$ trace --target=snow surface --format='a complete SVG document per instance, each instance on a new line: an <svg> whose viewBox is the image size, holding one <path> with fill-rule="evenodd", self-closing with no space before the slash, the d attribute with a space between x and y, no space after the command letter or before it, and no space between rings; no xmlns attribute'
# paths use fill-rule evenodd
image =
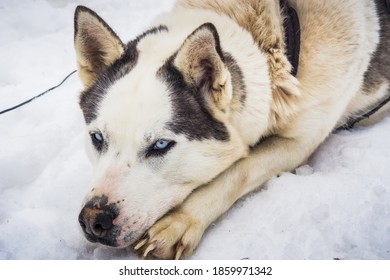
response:
<svg viewBox="0 0 390 280"><path fill-rule="evenodd" d="M386 118L376 125L333 134L305 166L298 168L295 173L287 173L268 182L264 189L242 199L207 231L193 259L390 259L390 113ZM0 236L0 259L136 259L131 249L120 250L101 246L87 242L80 231L77 219L82 199L88 188L92 168L85 155L83 140L83 118L77 103L81 85L75 74L60 88L18 110L0 116ZM141 32L156 15L171 8L173 2L156 0L138 1L105 0L88 1L52 0L19 1L1 0L0 5L0 110L10 107L58 83L70 72L76 68L73 46L73 13L76 5L83 4L97 11L117 32L123 40L129 40Z"/></svg>

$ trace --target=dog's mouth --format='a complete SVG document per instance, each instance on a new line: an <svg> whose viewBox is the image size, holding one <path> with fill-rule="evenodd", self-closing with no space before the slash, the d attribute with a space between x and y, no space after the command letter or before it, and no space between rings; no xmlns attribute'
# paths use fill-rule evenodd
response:
<svg viewBox="0 0 390 280"><path fill-rule="evenodd" d="M84 233L87 240L94 243L100 243L107 246L114 247L118 247L117 237L119 236L121 231L121 227L119 226L115 226L110 230L105 230L101 235L97 235L93 232L87 232L85 229ZM84 226L82 226L82 227L84 231Z"/></svg>
<svg viewBox="0 0 390 280"><path fill-rule="evenodd" d="M94 243L99 243L107 246L119 248L125 248L136 242L140 238L145 235L146 229L141 231L138 235L136 231L131 230L127 231L125 230L130 228L128 226L114 225L110 228L100 225L92 228L83 221L79 219L79 222L82 229L87 240Z"/></svg>
<svg viewBox="0 0 390 280"><path fill-rule="evenodd" d="M129 222L129 218L119 216L120 210L116 203L108 203L107 197L103 195L104 196L95 196L85 204L78 217L79 223L87 240L94 243L100 243L111 247L124 248L135 242L147 230L150 219L137 219Z"/></svg>
<svg viewBox="0 0 390 280"><path fill-rule="evenodd" d="M82 209L78 217L80 226L87 240L94 243L99 243L107 246L119 248L125 248L133 244L142 237L156 221L176 207L177 201L180 205L182 199L166 204L166 209L158 209L155 211L150 210L148 211L135 210L130 213L125 212L129 208L124 205L122 200L113 200L109 201L108 196L104 195L98 195L89 199Z"/></svg>

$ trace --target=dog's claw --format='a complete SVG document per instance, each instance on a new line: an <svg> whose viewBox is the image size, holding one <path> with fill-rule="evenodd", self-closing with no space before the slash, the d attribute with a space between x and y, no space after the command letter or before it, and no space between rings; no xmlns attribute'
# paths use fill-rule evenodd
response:
<svg viewBox="0 0 390 280"><path fill-rule="evenodd" d="M146 258L149 253L154 250L156 246L154 245L156 244L150 244L144 252L143 257Z"/></svg>
<svg viewBox="0 0 390 280"><path fill-rule="evenodd" d="M147 243L148 239L146 239L148 238L144 239L138 242L134 248L135 251L136 249L136 251L140 249L142 247Z"/></svg>
<svg viewBox="0 0 390 280"><path fill-rule="evenodd" d="M183 245L180 245L178 249L177 250L175 257L175 260L179 260L182 255L183 252L185 248Z"/></svg>
<svg viewBox="0 0 390 280"><path fill-rule="evenodd" d="M172 213L164 217L155 224L148 230L148 234L141 237L136 243L134 248L142 258L147 259L151 258L154 259L174 259L179 260L191 255L198 244L203 234L204 230L200 221L189 214L178 212L176 213Z"/></svg>

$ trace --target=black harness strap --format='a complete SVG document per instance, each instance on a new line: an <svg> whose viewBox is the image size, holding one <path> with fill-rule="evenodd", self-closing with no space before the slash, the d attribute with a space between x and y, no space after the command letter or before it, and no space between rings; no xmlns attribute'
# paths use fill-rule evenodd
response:
<svg viewBox="0 0 390 280"><path fill-rule="evenodd" d="M387 9L390 14L390 0L385 0L385 1L387 8Z"/></svg>
<svg viewBox="0 0 390 280"><path fill-rule="evenodd" d="M292 70L291 74L295 76L298 72L300 49L300 39L301 35L300 28L300 24L298 15L295 9L290 6L287 0L280 0L280 8L285 17L283 24L285 35L285 40L287 48L287 56L292 66Z"/></svg>

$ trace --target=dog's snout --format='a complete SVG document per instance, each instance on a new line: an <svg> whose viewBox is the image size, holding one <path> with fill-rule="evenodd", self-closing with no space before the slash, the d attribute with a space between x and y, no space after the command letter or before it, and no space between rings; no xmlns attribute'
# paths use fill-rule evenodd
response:
<svg viewBox="0 0 390 280"><path fill-rule="evenodd" d="M86 204L80 213L78 219L81 227L86 235L87 239L93 242L99 242L111 246L115 246L115 234L119 230L115 229L113 221L118 216L118 212L117 208L112 205L107 205L107 200L104 196L99 198L95 198Z"/></svg>

